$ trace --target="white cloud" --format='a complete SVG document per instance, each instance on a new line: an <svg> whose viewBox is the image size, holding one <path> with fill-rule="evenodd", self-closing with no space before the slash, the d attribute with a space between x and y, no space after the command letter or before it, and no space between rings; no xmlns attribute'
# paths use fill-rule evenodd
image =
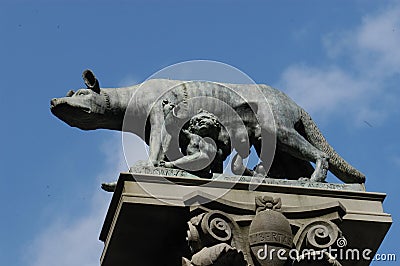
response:
<svg viewBox="0 0 400 266"><path fill-rule="evenodd" d="M310 37L311 34L313 29L315 28L313 24L309 22L305 21L302 22L305 24L299 24L297 28L291 34L292 39L296 42L302 42L306 40Z"/></svg>
<svg viewBox="0 0 400 266"><path fill-rule="evenodd" d="M27 264L33 266L51 266L55 265L62 266L80 265L91 266L98 266L103 247L103 243L98 238L112 194L99 190L93 191L91 204L88 212L79 217L68 220L58 218L49 223L44 231L40 232L34 241L28 253L30 257L27 259ZM121 134L116 134L101 146L101 149L106 156L105 161L106 169L97 178L97 183L113 181L117 177L119 172L128 170L122 150ZM135 156L140 159L144 159L146 155L138 149ZM137 143L142 142L137 137Z"/></svg>
<svg viewBox="0 0 400 266"><path fill-rule="evenodd" d="M117 86L120 87L125 87L135 85L139 83L137 78L131 75L129 75L125 76L120 82L118 82Z"/></svg>
<svg viewBox="0 0 400 266"><path fill-rule="evenodd" d="M390 156L390 160L398 167L400 167L400 155L395 155L391 157Z"/></svg>
<svg viewBox="0 0 400 266"><path fill-rule="evenodd" d="M88 266L93 265L99 265L99 260L102 248L102 244L98 239L99 232L104 216L104 211L106 208L106 202L98 200L100 204L97 204L96 210L92 209L88 215L84 217L80 217L74 221L53 221L44 232L41 233L34 242L32 249L33 258L30 258L29 263L34 266L66 265L84 265Z"/></svg>
<svg viewBox="0 0 400 266"><path fill-rule="evenodd" d="M400 73L400 51L398 47L400 43L400 5L388 7L372 15L368 15L363 18L359 25L350 30L329 33L322 39L326 54L331 59L327 61L327 67L294 64L284 71L278 86L285 89L290 96L307 110L318 115L330 115L334 113L341 113L352 119L360 120L369 119L382 119L394 109L393 98L386 95L399 97L398 92L390 91L386 86L393 76Z"/></svg>
<svg viewBox="0 0 400 266"><path fill-rule="evenodd" d="M396 6L391 6L373 15L364 16L360 25L353 30L328 34L324 39L324 43L329 55L333 57L344 56L350 56L358 68L361 68L364 74L369 74L374 77L379 76L386 77L400 72L400 51L398 48L400 41L400 5Z"/></svg>
<svg viewBox="0 0 400 266"><path fill-rule="evenodd" d="M124 159L125 165L127 165L131 166L135 163L140 160L147 160L148 156L148 147L140 138L133 134L129 133L123 133L123 143L122 143L124 151L125 158ZM125 161L126 158L126 163Z"/></svg>
<svg viewBox="0 0 400 266"><path fill-rule="evenodd" d="M398 48L400 43L400 6L395 7L380 13L376 16L366 16L363 20L362 26L358 30L357 35L355 35L355 41L359 49L360 56L368 57L372 64L366 68L371 68L377 74L385 76L400 73L400 49ZM362 63L369 63L362 60Z"/></svg>
<svg viewBox="0 0 400 266"><path fill-rule="evenodd" d="M283 72L281 84L282 88L286 88L287 93L298 103L309 111L312 112L320 112L324 113L333 111L339 106L344 106L348 105L348 102L354 101L359 98L366 86L362 81L356 79L341 69L336 67L331 67L327 69L322 69L301 65L294 65L289 67Z"/></svg>

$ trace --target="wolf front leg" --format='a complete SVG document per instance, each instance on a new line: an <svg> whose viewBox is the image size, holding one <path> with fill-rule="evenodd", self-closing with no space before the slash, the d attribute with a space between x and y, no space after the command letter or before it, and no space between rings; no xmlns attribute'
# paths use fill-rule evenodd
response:
<svg viewBox="0 0 400 266"><path fill-rule="evenodd" d="M150 116L150 123L151 127L149 143L149 164L154 166L158 166L160 162L164 157L164 151L162 145L162 130L164 122L163 111L159 108L154 108L151 113Z"/></svg>

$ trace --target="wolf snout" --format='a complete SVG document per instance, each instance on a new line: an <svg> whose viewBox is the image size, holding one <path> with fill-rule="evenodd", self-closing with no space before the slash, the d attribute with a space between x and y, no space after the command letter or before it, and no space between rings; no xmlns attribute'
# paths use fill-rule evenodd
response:
<svg viewBox="0 0 400 266"><path fill-rule="evenodd" d="M51 108L52 108L57 105L58 101L58 99L57 98L53 98L52 100L51 98L50 104Z"/></svg>

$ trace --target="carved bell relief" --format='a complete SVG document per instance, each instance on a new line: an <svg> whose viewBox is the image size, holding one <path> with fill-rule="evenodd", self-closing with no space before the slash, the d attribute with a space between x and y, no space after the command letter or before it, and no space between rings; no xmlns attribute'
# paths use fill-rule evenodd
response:
<svg viewBox="0 0 400 266"><path fill-rule="evenodd" d="M288 254L293 244L293 237L291 228L288 219L279 211L281 207L281 202L280 198L274 199L268 196L256 197L256 214L250 225L249 232L249 243L255 265L271 265L278 266L287 263Z"/></svg>

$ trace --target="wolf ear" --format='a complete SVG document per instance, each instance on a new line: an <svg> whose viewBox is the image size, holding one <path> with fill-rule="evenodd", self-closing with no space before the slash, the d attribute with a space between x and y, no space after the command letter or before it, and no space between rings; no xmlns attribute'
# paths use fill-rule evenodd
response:
<svg viewBox="0 0 400 266"><path fill-rule="evenodd" d="M73 90L69 90L67 94L66 93L66 97L72 97L70 96L74 95L75 91Z"/></svg>
<svg viewBox="0 0 400 266"><path fill-rule="evenodd" d="M87 88L92 90L93 91L97 93L100 93L100 88L99 83L93 72L90 70L88 69L84 71L83 72L82 76L85 84L86 84Z"/></svg>

